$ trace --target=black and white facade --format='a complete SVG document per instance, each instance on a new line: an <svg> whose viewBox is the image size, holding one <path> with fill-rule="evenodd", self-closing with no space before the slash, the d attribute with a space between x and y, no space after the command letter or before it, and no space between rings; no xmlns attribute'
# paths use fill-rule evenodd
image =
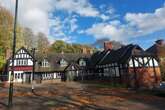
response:
<svg viewBox="0 0 165 110"><path fill-rule="evenodd" d="M12 81L17 82L22 82L26 79L25 78L23 74L25 72L32 72L33 68L33 60L34 60L31 54L23 47L19 49L16 53L14 57L14 76L13 74L14 80ZM8 81L10 81L11 72L12 66L12 60L11 57L8 61L9 65L8 74Z"/></svg>

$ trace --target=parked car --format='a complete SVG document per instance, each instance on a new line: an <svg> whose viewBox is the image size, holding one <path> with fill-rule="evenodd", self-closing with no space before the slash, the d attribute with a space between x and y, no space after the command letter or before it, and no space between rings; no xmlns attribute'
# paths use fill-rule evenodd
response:
<svg viewBox="0 0 165 110"><path fill-rule="evenodd" d="M163 83L160 83L160 87L161 89L165 89L165 82L161 82Z"/></svg>

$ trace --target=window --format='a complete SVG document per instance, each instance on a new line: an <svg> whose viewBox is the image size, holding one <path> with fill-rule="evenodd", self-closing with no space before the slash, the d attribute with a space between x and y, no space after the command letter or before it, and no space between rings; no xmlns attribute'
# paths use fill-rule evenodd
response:
<svg viewBox="0 0 165 110"><path fill-rule="evenodd" d="M152 58L149 62L149 66L152 67L153 67L153 65Z"/></svg>
<svg viewBox="0 0 165 110"><path fill-rule="evenodd" d="M27 65L27 60L24 60L24 65Z"/></svg>
<svg viewBox="0 0 165 110"><path fill-rule="evenodd" d="M23 74L21 74L21 80L23 78Z"/></svg>
<svg viewBox="0 0 165 110"><path fill-rule="evenodd" d="M18 60L16 60L16 66L18 66Z"/></svg>
<svg viewBox="0 0 165 110"><path fill-rule="evenodd" d="M132 59L130 59L129 64L130 67L133 67L133 63Z"/></svg>
<svg viewBox="0 0 165 110"><path fill-rule="evenodd" d="M139 67L142 67L143 61L143 60L140 56L138 59L140 63L139 62Z"/></svg>
<svg viewBox="0 0 165 110"><path fill-rule="evenodd" d="M147 64L148 58L146 57L144 57L144 63L146 67L149 67L148 62Z"/></svg>
<svg viewBox="0 0 165 110"><path fill-rule="evenodd" d="M20 73L18 73L18 79L20 79Z"/></svg>
<svg viewBox="0 0 165 110"><path fill-rule="evenodd" d="M80 66L86 66L86 61L85 61L81 59L79 63Z"/></svg>
<svg viewBox="0 0 165 110"><path fill-rule="evenodd" d="M67 62L63 59L61 59L60 64L62 66L67 66Z"/></svg>
<svg viewBox="0 0 165 110"><path fill-rule="evenodd" d="M120 76L119 72L119 68L117 67L115 67L116 71L116 77L119 77Z"/></svg>
<svg viewBox="0 0 165 110"><path fill-rule="evenodd" d="M117 66L119 64L115 63L114 62L114 66Z"/></svg>
<svg viewBox="0 0 165 110"><path fill-rule="evenodd" d="M21 65L24 65L24 63L22 59L21 61Z"/></svg>
<svg viewBox="0 0 165 110"><path fill-rule="evenodd" d="M18 64L19 66L20 64L20 60L17 60Z"/></svg>
<svg viewBox="0 0 165 110"><path fill-rule="evenodd" d="M138 65L139 63L135 60L134 59L135 67L136 67L140 66Z"/></svg>
<svg viewBox="0 0 165 110"><path fill-rule="evenodd" d="M74 66L70 67L73 69L71 70L75 70L75 67Z"/></svg>
<svg viewBox="0 0 165 110"><path fill-rule="evenodd" d="M18 55L16 55L16 58L18 58Z"/></svg>
<svg viewBox="0 0 165 110"><path fill-rule="evenodd" d="M155 66L159 66L157 61L154 59L152 60L154 60L154 64Z"/></svg>
<svg viewBox="0 0 165 110"><path fill-rule="evenodd" d="M104 68L104 71L105 73L110 71L109 70L108 68Z"/></svg>
<svg viewBox="0 0 165 110"><path fill-rule="evenodd" d="M41 63L41 66L44 67L49 67L49 62L48 61L44 59Z"/></svg>
<svg viewBox="0 0 165 110"><path fill-rule="evenodd" d="M115 69L114 68L110 68L110 73L111 77L114 77L115 75Z"/></svg>
<svg viewBox="0 0 165 110"><path fill-rule="evenodd" d="M120 68L122 68L122 64L120 64Z"/></svg>
<svg viewBox="0 0 165 110"><path fill-rule="evenodd" d="M15 79L17 79L17 73L15 73Z"/></svg>

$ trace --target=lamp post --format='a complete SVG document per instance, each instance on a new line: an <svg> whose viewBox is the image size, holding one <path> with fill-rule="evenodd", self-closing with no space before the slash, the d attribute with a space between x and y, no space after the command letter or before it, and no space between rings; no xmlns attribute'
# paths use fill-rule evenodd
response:
<svg viewBox="0 0 165 110"><path fill-rule="evenodd" d="M9 91L8 106L11 107L12 106L13 92L13 81L14 67L14 59L16 47L16 33L17 23L17 19L18 5L18 0L16 0L15 11L14 25L13 34L13 38L12 53L12 65L10 77L10 82Z"/></svg>
<svg viewBox="0 0 165 110"><path fill-rule="evenodd" d="M35 58L35 50L37 49L33 48L32 47L33 60L33 69L31 77L31 82L32 86L31 90L32 88L32 93L34 93L34 80L35 68L35 61L36 63Z"/></svg>

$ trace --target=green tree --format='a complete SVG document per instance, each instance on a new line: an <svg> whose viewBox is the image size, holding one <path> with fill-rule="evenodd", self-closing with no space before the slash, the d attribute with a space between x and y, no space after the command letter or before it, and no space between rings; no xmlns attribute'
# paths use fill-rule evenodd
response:
<svg viewBox="0 0 165 110"><path fill-rule="evenodd" d="M13 17L11 13L9 11L2 7L0 7L0 46L5 50L11 48L12 31L13 29Z"/></svg>
<svg viewBox="0 0 165 110"><path fill-rule="evenodd" d="M12 38L13 22L13 17L11 13L7 10L4 8L0 6L0 68L2 67L5 62L5 57L8 49L11 49L11 44L12 44L11 40Z"/></svg>
<svg viewBox="0 0 165 110"><path fill-rule="evenodd" d="M51 46L51 50L57 53L65 52L66 48L66 43L65 42L61 40L58 40L54 42Z"/></svg>
<svg viewBox="0 0 165 110"><path fill-rule="evenodd" d="M93 48L87 45L73 44L69 44L63 41L59 40L56 41L52 44L50 48L51 48L51 51L58 53L64 52L65 53L82 53L82 49L85 48L94 50L93 49Z"/></svg>
<svg viewBox="0 0 165 110"><path fill-rule="evenodd" d="M4 50L1 46L0 49L0 71L1 69L2 68L4 63L5 63L4 52Z"/></svg>

